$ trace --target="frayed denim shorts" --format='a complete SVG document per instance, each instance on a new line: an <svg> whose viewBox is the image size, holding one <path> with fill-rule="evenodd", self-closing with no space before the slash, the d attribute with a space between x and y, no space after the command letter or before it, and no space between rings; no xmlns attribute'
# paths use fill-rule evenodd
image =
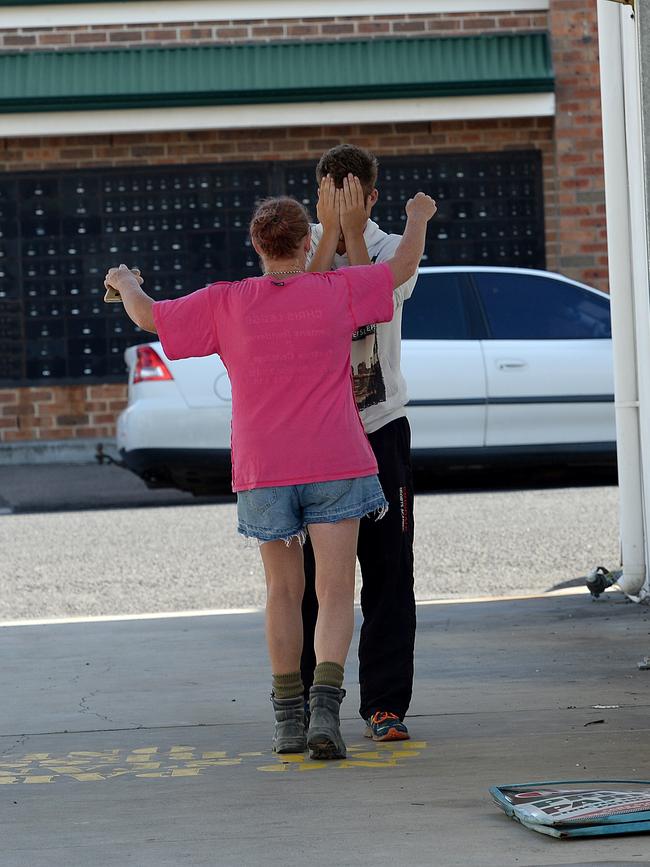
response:
<svg viewBox="0 0 650 867"><path fill-rule="evenodd" d="M334 523L347 519L363 517L375 512L378 518L383 517L388 506L377 475L365 477L288 486L267 487L237 492L238 530L241 535L263 542L281 540L289 543L293 537L304 543L307 527L311 524Z"/></svg>

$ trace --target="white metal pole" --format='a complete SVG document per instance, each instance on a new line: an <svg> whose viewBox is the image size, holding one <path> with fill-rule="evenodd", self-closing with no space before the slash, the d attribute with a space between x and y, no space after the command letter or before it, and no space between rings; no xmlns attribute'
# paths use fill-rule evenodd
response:
<svg viewBox="0 0 650 867"><path fill-rule="evenodd" d="M641 67L639 54L638 21L630 7L619 9L625 97L625 117L629 187L633 305L637 359L638 415L640 450L640 475L645 555L645 580L635 595L631 588L628 592L639 601L650 601L650 528L649 524L650 488L650 303L648 253L647 184L645 172L642 99L641 94Z"/></svg>
<svg viewBox="0 0 650 867"><path fill-rule="evenodd" d="M601 94L602 102L605 178L615 386L618 468L620 492L620 526L623 574L618 583L625 593L634 596L642 589L645 578L645 555L639 426L639 413L633 289L631 226L625 121L625 92L624 88L620 7L609 0L598 0Z"/></svg>

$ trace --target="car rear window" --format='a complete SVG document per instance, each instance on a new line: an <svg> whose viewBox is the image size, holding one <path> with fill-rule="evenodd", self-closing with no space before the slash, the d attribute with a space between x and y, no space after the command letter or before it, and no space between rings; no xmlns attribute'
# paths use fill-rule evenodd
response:
<svg viewBox="0 0 650 867"><path fill-rule="evenodd" d="M469 339L469 329L463 295L464 276L458 273L443 273L420 274L412 296L404 303L402 334L403 339L456 340Z"/></svg>
<svg viewBox="0 0 650 867"><path fill-rule="evenodd" d="M596 293L557 279L535 275L492 272L479 272L473 274L485 312L492 339L603 339L611 337L611 327L609 301Z"/></svg>

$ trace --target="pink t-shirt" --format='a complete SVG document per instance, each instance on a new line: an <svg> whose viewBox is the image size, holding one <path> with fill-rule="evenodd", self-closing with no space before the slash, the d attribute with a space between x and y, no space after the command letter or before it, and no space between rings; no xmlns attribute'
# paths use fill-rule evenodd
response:
<svg viewBox="0 0 650 867"><path fill-rule="evenodd" d="M353 332L365 324L390 321L393 315L393 278L388 264L344 268L328 273L307 273L283 278L257 277L232 283L218 282L179 299L156 302L153 306L154 322L165 353L172 360L218 353L228 371L232 387L233 491L369 476L377 472L377 465L357 410L351 383L350 347Z"/></svg>

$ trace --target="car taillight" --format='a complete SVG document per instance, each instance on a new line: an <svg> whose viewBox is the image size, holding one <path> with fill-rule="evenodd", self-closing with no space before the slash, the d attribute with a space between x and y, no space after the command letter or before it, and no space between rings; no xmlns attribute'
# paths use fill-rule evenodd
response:
<svg viewBox="0 0 650 867"><path fill-rule="evenodd" d="M141 346L137 348L137 358L134 373L133 383L157 381L172 380L173 377L168 368L160 357L152 347L148 346Z"/></svg>

